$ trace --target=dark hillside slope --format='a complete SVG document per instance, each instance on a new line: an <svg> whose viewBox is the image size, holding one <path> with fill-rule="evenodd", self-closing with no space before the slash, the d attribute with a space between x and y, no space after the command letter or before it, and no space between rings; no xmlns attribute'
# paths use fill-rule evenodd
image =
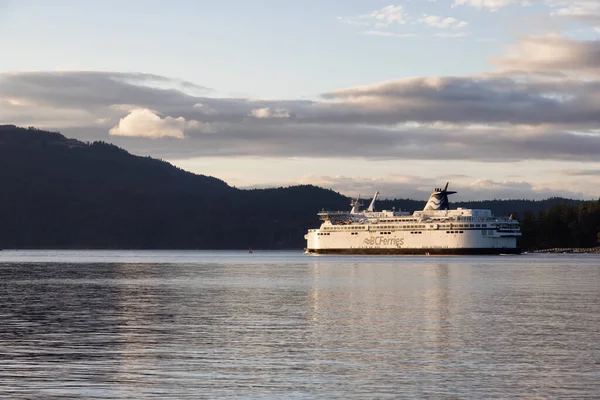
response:
<svg viewBox="0 0 600 400"><path fill-rule="evenodd" d="M160 160L132 155L116 146L100 142L89 144L66 138L57 133L7 126L0 126L0 248L243 248L249 246L275 248L302 248L305 229L316 224L317 204L334 206L346 203L346 198L334 192L312 186L303 186L277 190L245 191L235 189L215 178L189 173Z"/></svg>
<svg viewBox="0 0 600 400"><path fill-rule="evenodd" d="M145 157L134 156L115 146L100 142L89 144L67 139L60 134L3 126L0 130L0 181L2 185L0 196L0 244L5 247L127 247L140 248L178 245L178 225L192 214L198 219L197 211L235 190L216 178L195 175L174 167L165 162Z"/></svg>

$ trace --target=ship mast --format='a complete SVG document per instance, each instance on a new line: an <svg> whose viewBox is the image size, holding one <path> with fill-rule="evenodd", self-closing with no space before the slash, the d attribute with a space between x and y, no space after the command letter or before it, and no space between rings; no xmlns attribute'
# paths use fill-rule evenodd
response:
<svg viewBox="0 0 600 400"><path fill-rule="evenodd" d="M350 213L355 214L359 213L360 209L360 208L362 205L362 203L360 201L360 195L359 195L356 200L351 201L350 205L352 206Z"/></svg>
<svg viewBox="0 0 600 400"><path fill-rule="evenodd" d="M374 207L376 199L379 193L380 192L376 191L374 196L367 210L367 211L372 212L374 211Z"/></svg>

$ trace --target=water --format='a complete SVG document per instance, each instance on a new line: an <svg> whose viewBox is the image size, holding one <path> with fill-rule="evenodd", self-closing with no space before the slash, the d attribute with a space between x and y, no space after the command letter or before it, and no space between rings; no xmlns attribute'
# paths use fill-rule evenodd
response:
<svg viewBox="0 0 600 400"><path fill-rule="evenodd" d="M294 252L237 252L1 251L0 260L0 397L13 399L52 398L284 398L600 398L600 257L592 255L533 255L486 257L316 257Z"/></svg>

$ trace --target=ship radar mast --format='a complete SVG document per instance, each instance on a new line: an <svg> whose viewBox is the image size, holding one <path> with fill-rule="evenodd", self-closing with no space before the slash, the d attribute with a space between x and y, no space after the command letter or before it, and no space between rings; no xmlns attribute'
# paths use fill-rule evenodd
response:
<svg viewBox="0 0 600 400"><path fill-rule="evenodd" d="M374 208L375 202L379 193L380 192L376 191L374 196L367 210L367 211L372 212L374 211Z"/></svg>
<svg viewBox="0 0 600 400"><path fill-rule="evenodd" d="M360 212L360 208L363 204L360 201L360 195L359 195L356 200L352 200L350 204L352 208L351 209L350 213L354 214Z"/></svg>
<svg viewBox="0 0 600 400"><path fill-rule="evenodd" d="M448 195L458 193L455 191L448 191L448 182L443 189L439 188L435 188L428 201L423 211L434 210L449 210L449 206Z"/></svg>

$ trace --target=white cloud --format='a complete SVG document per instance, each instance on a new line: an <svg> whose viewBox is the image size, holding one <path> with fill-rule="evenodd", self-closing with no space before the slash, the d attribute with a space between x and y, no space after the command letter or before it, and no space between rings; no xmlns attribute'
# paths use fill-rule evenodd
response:
<svg viewBox="0 0 600 400"><path fill-rule="evenodd" d="M465 27L469 24L467 22L458 20L458 19L451 17L443 17L435 15L426 15L417 21L430 27L442 29L460 29Z"/></svg>
<svg viewBox="0 0 600 400"><path fill-rule="evenodd" d="M531 5L531 1L523 0L454 0L452 7L459 6L468 6L473 7L479 9L487 9L490 11L496 11L502 8L512 5L520 5L524 6Z"/></svg>
<svg viewBox="0 0 600 400"><path fill-rule="evenodd" d="M368 19L372 19L376 21L377 25L382 26L387 26L395 23L400 24L406 24L406 14L402 6L389 5L381 9L359 17L360 18Z"/></svg>
<svg viewBox="0 0 600 400"><path fill-rule="evenodd" d="M534 36L520 38L517 43L510 46L506 55L492 60L493 63L506 68L510 68L533 71L560 71L564 73L571 71L576 71L580 74L586 73L596 75L600 74L600 41L586 41L567 39L557 36Z"/></svg>
<svg viewBox="0 0 600 400"><path fill-rule="evenodd" d="M374 26L379 28L388 26L394 24L405 24L407 21L407 15L401 5L389 5L383 8L368 13L349 18L338 17L338 20L350 24L354 25L367 26L373 24Z"/></svg>
<svg viewBox="0 0 600 400"><path fill-rule="evenodd" d="M290 114L289 110L281 108L275 108L275 109L268 107L257 109L252 109L249 115L255 118L263 119L278 118L290 118Z"/></svg>
<svg viewBox="0 0 600 400"><path fill-rule="evenodd" d="M194 104L193 108L198 110L202 113L206 115L213 115L217 114L217 111L214 109L205 104L201 103L198 103Z"/></svg>
<svg viewBox="0 0 600 400"><path fill-rule="evenodd" d="M184 129L192 123L187 123L185 119L181 117L177 118L168 117L162 118L153 111L149 109L136 109L120 120L118 125L109 130L110 135L152 138L160 138L171 137L180 139L184 138Z"/></svg>
<svg viewBox="0 0 600 400"><path fill-rule="evenodd" d="M596 0L592 1L586 0L582 1L572 0L567 1L557 1L553 3L556 6L561 7L554 12L553 15L584 19L592 17L596 17L600 16L600 3Z"/></svg>
<svg viewBox="0 0 600 400"><path fill-rule="evenodd" d="M17 107L21 107L27 105L27 102L21 99L15 98L9 98L4 100L11 106Z"/></svg>
<svg viewBox="0 0 600 400"><path fill-rule="evenodd" d="M591 25L595 28L597 32L600 32L600 3L596 0L552 0L551 5L557 8L551 14L553 17L561 17Z"/></svg>
<svg viewBox="0 0 600 400"><path fill-rule="evenodd" d="M363 34L368 35L390 37L410 37L416 35L412 33L400 33L386 30L395 24L404 25L408 23L412 25L417 24L425 25L431 28L442 29L461 29L469 26L468 22L452 17L445 17L434 15L423 14L420 18L411 16L404 10L402 6L395 6L391 5L369 13L360 15L350 18L346 18L338 17L338 20L351 24L361 26L370 26L375 29L369 29L362 32Z"/></svg>

